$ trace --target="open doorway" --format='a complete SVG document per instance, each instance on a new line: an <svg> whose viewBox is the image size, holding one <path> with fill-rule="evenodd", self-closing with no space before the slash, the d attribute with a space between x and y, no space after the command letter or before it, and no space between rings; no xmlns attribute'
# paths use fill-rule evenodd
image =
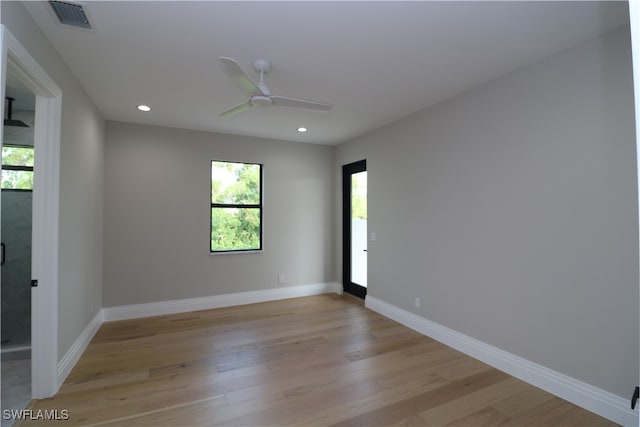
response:
<svg viewBox="0 0 640 427"><path fill-rule="evenodd" d="M60 133L62 101L62 92L56 84L4 25L0 25L0 82L1 98L4 99L8 83L11 87L15 79L35 97L33 133L34 157L33 170L31 262L31 280L29 284L31 297L31 398L46 398L56 393L62 381L58 373L58 285L59 215ZM0 132L0 149L3 142L4 126ZM1 115L6 116L4 102ZM2 211L0 207L0 223L2 218ZM4 237L0 230L0 241Z"/></svg>
<svg viewBox="0 0 640 427"><path fill-rule="evenodd" d="M366 159L349 164L343 166L343 285L344 291L360 298L365 299L367 291L367 263L368 259L367 244L367 223L368 219L367 208L367 174Z"/></svg>
<svg viewBox="0 0 640 427"><path fill-rule="evenodd" d="M31 399L31 301L32 256L33 181L35 152L34 147L35 95L20 83L12 74L8 73L6 81L3 137L1 157L2 171L0 182L1 197L0 210L1 236L0 255L1 273L0 288L2 395L3 408L18 410L26 408ZM7 425L3 418L2 426Z"/></svg>

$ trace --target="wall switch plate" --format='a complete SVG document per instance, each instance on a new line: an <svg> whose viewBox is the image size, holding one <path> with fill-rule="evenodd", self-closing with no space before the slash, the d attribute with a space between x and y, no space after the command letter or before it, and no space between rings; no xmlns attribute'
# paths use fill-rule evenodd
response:
<svg viewBox="0 0 640 427"><path fill-rule="evenodd" d="M283 274L279 274L278 279L278 283L281 285L285 284L285 275Z"/></svg>
<svg viewBox="0 0 640 427"><path fill-rule="evenodd" d="M372 241L376 241L377 239L377 234L375 232L371 232L370 236L370 240Z"/></svg>
<svg viewBox="0 0 640 427"><path fill-rule="evenodd" d="M421 299L419 297L415 297L415 301L414 302L415 308L420 308L421 304Z"/></svg>

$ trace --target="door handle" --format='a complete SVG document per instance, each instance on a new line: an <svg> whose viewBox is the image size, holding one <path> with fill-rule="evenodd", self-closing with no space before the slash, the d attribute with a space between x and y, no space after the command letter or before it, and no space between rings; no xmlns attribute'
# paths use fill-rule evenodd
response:
<svg viewBox="0 0 640 427"><path fill-rule="evenodd" d="M6 246L4 243L0 243L0 266L5 264L6 256Z"/></svg>

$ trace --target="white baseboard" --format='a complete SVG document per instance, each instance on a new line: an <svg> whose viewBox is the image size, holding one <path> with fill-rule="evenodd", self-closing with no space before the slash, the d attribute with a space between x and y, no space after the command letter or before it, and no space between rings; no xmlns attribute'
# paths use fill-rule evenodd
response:
<svg viewBox="0 0 640 427"><path fill-rule="evenodd" d="M321 283L243 292L203 297L120 306L103 308L104 321L110 321L130 319L210 309L292 298L328 293L338 293L342 286L335 283Z"/></svg>
<svg viewBox="0 0 640 427"><path fill-rule="evenodd" d="M436 340L524 381L617 423L627 426L638 426L638 414L630 409L630 401L626 399L522 358L451 329L385 302L371 296L366 296L366 307Z"/></svg>
<svg viewBox="0 0 640 427"><path fill-rule="evenodd" d="M101 309L94 317L63 357L58 363L57 372L58 389L60 388L88 345L96 333L103 322L103 312Z"/></svg>

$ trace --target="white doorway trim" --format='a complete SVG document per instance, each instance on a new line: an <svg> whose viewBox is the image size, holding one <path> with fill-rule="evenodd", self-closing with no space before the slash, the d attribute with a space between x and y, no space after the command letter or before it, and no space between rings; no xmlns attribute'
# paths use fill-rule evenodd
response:
<svg viewBox="0 0 640 427"><path fill-rule="evenodd" d="M631 34L632 56L632 66L634 78L635 119L636 127L636 144L637 160L638 188L640 192L640 24L640 6L637 1L629 1L630 29ZM637 423L640 427L640 418ZM640 384L640 378L638 378L638 384ZM639 213L640 211L640 204L639 205ZM640 194L638 200L640 201Z"/></svg>
<svg viewBox="0 0 640 427"><path fill-rule="evenodd" d="M35 94L36 100L34 134L35 159L34 174L33 209L32 272L34 279L38 279L38 287L32 288L32 330L31 334L32 360L32 398L44 398L54 395L60 387L57 374L58 356L58 258L60 143L60 131L62 100L62 91L4 25L0 25L0 44L1 54L0 79L3 100L5 88L7 70L14 72L19 81ZM2 143L2 131L0 131L0 148ZM1 110L4 118L4 101Z"/></svg>

